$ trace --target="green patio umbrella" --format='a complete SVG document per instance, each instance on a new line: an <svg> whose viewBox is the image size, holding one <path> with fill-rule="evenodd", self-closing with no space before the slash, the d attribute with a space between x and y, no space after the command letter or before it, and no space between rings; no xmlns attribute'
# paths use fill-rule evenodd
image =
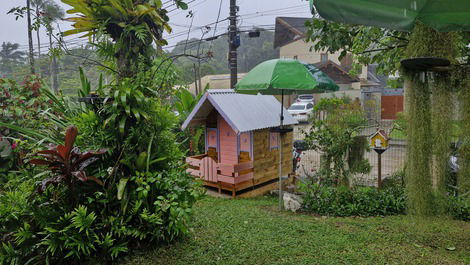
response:
<svg viewBox="0 0 470 265"><path fill-rule="evenodd" d="M281 95L281 107L280 126L276 131L281 133L281 144L282 142L282 134L288 131L283 128L283 96L295 93L319 93L327 91L338 91L339 87L324 73L314 66L294 59L273 59L261 63L255 67L240 81L236 84L235 88L238 93L248 94ZM282 209L282 143L280 146L279 177L279 208Z"/></svg>
<svg viewBox="0 0 470 265"><path fill-rule="evenodd" d="M466 31L470 30L470 0L451 0L447 1L441 0L310 0L310 4L312 13L318 12L322 18L342 23L351 24L357 24L392 29L402 31L411 31L416 23L418 21L438 31L446 32L453 31Z"/></svg>
<svg viewBox="0 0 470 265"><path fill-rule="evenodd" d="M327 91L338 91L339 87L324 73L313 65L305 63L301 61L293 59L273 59L263 62L256 66L240 81L236 84L235 88L238 93L248 94L281 95L281 101L283 101L283 96L295 93L319 93ZM281 105L281 116L280 125L282 128L283 112L282 103Z"/></svg>

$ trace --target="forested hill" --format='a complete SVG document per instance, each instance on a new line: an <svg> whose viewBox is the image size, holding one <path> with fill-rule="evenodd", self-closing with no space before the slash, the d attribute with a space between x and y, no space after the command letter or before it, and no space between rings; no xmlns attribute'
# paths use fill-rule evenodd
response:
<svg viewBox="0 0 470 265"><path fill-rule="evenodd" d="M103 61L90 46L81 46L73 49L57 58L59 87L64 94L71 95L76 95L77 88L80 87L80 80L77 67L81 66L89 79L95 85L101 72L94 62ZM169 55L175 55L184 53L188 54L197 55L199 43L201 43L199 50L202 57L206 57L209 50L214 56L209 59L201 60L200 65L200 71L201 77L210 74L214 74L229 73L227 57L228 51L228 41L226 35L213 41L211 46L211 41L204 41L200 42L198 38L189 40L185 51L185 41L178 43ZM252 69L256 65L263 61L270 59L279 57L279 50L273 49L273 45L274 33L267 31L261 31L260 38L249 38L247 34L241 34L241 45L238 50L238 54L239 72L246 72ZM26 58L26 52L18 50L19 44L4 43L0 50L0 77L6 77L15 79L20 82L24 76L29 73L29 65ZM199 66L198 60L185 57L179 57L175 64L181 74L180 79L181 84L188 84L194 82L195 77L194 72L194 65ZM36 58L36 69L38 74L43 77L45 82L49 84L50 74L50 58L47 53L41 56ZM211 37L208 33L205 37Z"/></svg>
<svg viewBox="0 0 470 265"><path fill-rule="evenodd" d="M201 41L198 39L192 39L179 42L169 54L174 55L184 54L199 55L205 58L209 51L213 57L209 59L203 59L200 63L200 73L201 77L210 74L220 74L229 73L228 62L228 37L224 35L212 41ZM273 49L274 33L269 31L261 31L260 37L256 38L250 38L247 33L241 33L241 44L238 50L238 70L240 73L247 72L259 63L270 59L279 58L279 49ZM195 77L194 72L194 66L198 67L199 63L197 59L186 57L179 57L175 63L182 72L182 78L185 82L190 83L194 82ZM205 38L210 37L206 35Z"/></svg>

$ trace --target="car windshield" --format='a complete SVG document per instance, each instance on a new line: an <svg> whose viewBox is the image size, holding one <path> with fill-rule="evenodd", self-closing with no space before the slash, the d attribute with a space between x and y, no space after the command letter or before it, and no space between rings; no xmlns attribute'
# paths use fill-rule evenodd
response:
<svg viewBox="0 0 470 265"><path fill-rule="evenodd" d="M293 105L288 109L291 110L305 110L306 105Z"/></svg>
<svg viewBox="0 0 470 265"><path fill-rule="evenodd" d="M313 99L313 96L299 96L300 99L309 99L307 100Z"/></svg>

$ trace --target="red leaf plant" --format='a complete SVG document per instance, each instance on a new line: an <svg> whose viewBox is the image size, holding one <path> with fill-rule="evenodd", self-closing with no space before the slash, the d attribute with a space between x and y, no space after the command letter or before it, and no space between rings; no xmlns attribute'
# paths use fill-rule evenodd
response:
<svg viewBox="0 0 470 265"><path fill-rule="evenodd" d="M74 146L75 141L78 134L78 130L76 126L71 126L66 130L65 141L65 145L52 146L47 150L40 151L35 154L43 158L39 159L33 159L29 161L30 164L43 166L47 166L54 174L54 176L44 179L41 183L37 190L41 193L46 189L48 185L58 185L62 183L66 184L71 192L73 192L74 184L77 180L83 182L92 181L102 186L103 186L103 182L97 178L86 174L85 169L90 165L98 160L98 156L107 152L107 150L103 149L96 151L87 151L82 153L78 148Z"/></svg>

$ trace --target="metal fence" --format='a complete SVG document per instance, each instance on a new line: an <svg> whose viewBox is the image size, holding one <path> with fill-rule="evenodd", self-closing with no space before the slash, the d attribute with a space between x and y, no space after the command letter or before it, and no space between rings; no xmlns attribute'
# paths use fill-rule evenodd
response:
<svg viewBox="0 0 470 265"><path fill-rule="evenodd" d="M403 169L406 155L406 139L401 139L399 136L391 139L389 149L382 154L382 179L384 179ZM370 173L366 174L356 174L353 179L356 184L371 186L377 185L378 171L378 154L372 149L365 152L364 157L368 160L372 167ZM312 173L320 168L320 153L314 150L308 150L303 152L300 166L297 172L301 177ZM388 131L392 128L394 121L390 120L380 120L378 121L370 121L366 128L363 129L360 133L361 136L369 136L376 132L377 127ZM305 137L305 131L307 131L311 128L311 124L302 124L294 126L294 140L303 140Z"/></svg>

